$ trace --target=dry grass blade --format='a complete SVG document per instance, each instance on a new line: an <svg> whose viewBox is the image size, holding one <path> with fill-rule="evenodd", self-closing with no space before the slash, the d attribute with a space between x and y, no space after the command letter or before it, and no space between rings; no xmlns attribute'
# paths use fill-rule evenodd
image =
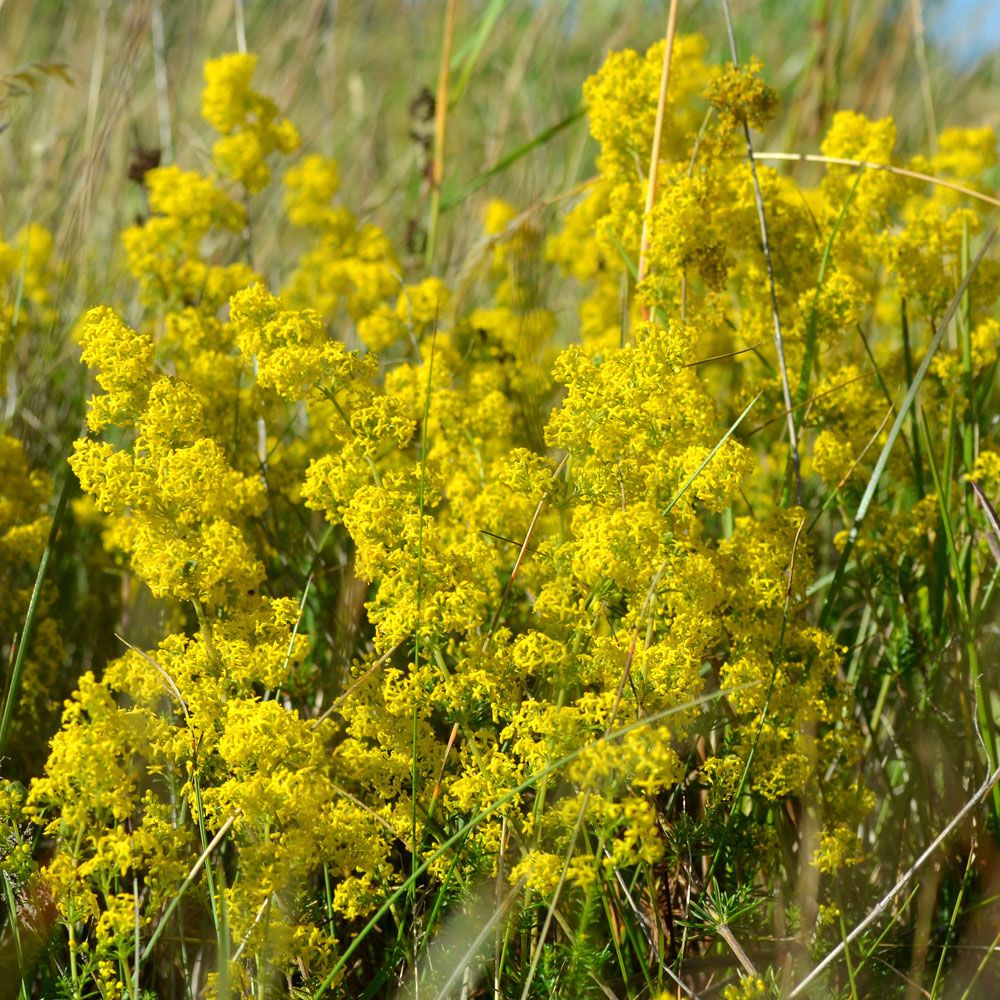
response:
<svg viewBox="0 0 1000 1000"><path fill-rule="evenodd" d="M237 818L237 814L233 814L225 821L211 841L209 842L184 879L170 903L162 915L143 952L141 960L145 962L149 957L156 943L166 926L171 915L185 892L197 876L214 850L218 847L227 834Z"/></svg>
<svg viewBox="0 0 1000 1000"><path fill-rule="evenodd" d="M730 948L744 970L750 976L758 976L758 971L754 964L745 951L727 924L723 922L716 927L719 934Z"/></svg>
<svg viewBox="0 0 1000 1000"><path fill-rule="evenodd" d="M765 343L761 341L752 346L721 354L715 355L687 363L681 367L687 368L692 367L697 367L708 364L737 357L747 353L753 353Z"/></svg>
<svg viewBox="0 0 1000 1000"><path fill-rule="evenodd" d="M326 719L364 683L376 670L387 662L402 646L406 640L401 640L380 656L346 689L334 700L330 707L314 720L312 724L317 724Z"/></svg>
<svg viewBox="0 0 1000 1000"><path fill-rule="evenodd" d="M254 930L260 922L265 912L271 903L272 896L268 895L260 905L250 926L244 935L243 939L237 949L233 954L231 961L235 963L239 960L249 943Z"/></svg>
<svg viewBox="0 0 1000 1000"><path fill-rule="evenodd" d="M660 151L668 90L674 38L679 0L671 0L669 11L666 38L653 139L647 181L647 194L643 219L637 275L637 284L642 282L646 274L646 260L649 238L649 222L655 201Z"/></svg>
<svg viewBox="0 0 1000 1000"><path fill-rule="evenodd" d="M872 368L810 397L795 406L794 410L798 410L810 406L819 400L834 394L846 387L870 377L878 374L878 369ZM786 414L782 412L758 425L747 432L747 438L752 437L776 422L785 418Z"/></svg>
<svg viewBox="0 0 1000 1000"><path fill-rule="evenodd" d="M404 838L400 832L375 810L338 784L330 783L336 793L354 805L369 816L393 838L398 838L406 849L412 852L414 846Z"/></svg>
<svg viewBox="0 0 1000 1000"><path fill-rule="evenodd" d="M816 163L830 165L850 166L857 168L883 171L902 177L927 183L953 191L995 207L1000 207L1000 200L975 189L932 175L902 167L869 161L838 157L832 157L815 154L775 152L756 152L756 159L763 160Z"/></svg>
<svg viewBox="0 0 1000 1000"><path fill-rule="evenodd" d="M130 650L135 653L148 663L153 666L162 678L169 693L176 699L182 710L186 719L189 715L187 705L176 683L167 671L148 654L131 643L116 632L114 636Z"/></svg>
<svg viewBox="0 0 1000 1000"><path fill-rule="evenodd" d="M1000 563L1000 518L977 482L970 480L970 486L988 521L992 534L987 535L988 544L995 559Z"/></svg>
<svg viewBox="0 0 1000 1000"><path fill-rule="evenodd" d="M806 988L818 978L820 974L841 956L849 945L854 941L884 913L900 891L911 881L926 862L947 838L990 792L1000 780L1000 767L992 771L957 814L937 836L890 890L868 914L834 949L830 951L804 979L800 981L788 995L790 999L802 995Z"/></svg>
<svg viewBox="0 0 1000 1000"><path fill-rule="evenodd" d="M39 90L47 79L56 78L71 86L75 83L69 66L61 62L35 62L14 71L0 75L0 88L3 92L0 97L20 97Z"/></svg>

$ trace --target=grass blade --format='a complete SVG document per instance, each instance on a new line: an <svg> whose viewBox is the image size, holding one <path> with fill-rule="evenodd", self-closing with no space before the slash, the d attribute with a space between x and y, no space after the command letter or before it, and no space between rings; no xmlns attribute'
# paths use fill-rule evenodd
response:
<svg viewBox="0 0 1000 1000"><path fill-rule="evenodd" d="M460 65L457 81L450 99L452 108L460 101L470 80L483 49L507 4L507 0L491 0L480 16L479 23L474 34L461 45L451 58L451 70L457 70Z"/></svg>
<svg viewBox="0 0 1000 1000"><path fill-rule="evenodd" d="M1000 564L1000 519L982 489L977 482L970 480L969 484L986 517L992 533L988 538L991 550L996 560Z"/></svg>
<svg viewBox="0 0 1000 1000"><path fill-rule="evenodd" d="M788 995L790 999L803 995L804 990L827 968L887 909L900 890L908 884L937 849L968 815L990 792L1000 779L1000 767L991 772L961 809L920 855L911 867L906 871L892 888L854 929L832 950L815 967L809 974L796 985Z"/></svg>
<svg viewBox="0 0 1000 1000"><path fill-rule="evenodd" d="M948 306L919 367L912 380L902 403L899 408L885 444L876 463L857 510L830 586L819 620L821 627L828 627L834 608L834 600L842 586L845 570L859 533L860 527L869 509L893 448L916 397L918 391L951 321L974 275L997 235L997 227L993 227Z"/></svg>
<svg viewBox="0 0 1000 1000"><path fill-rule="evenodd" d="M716 444L698 467L681 486L677 493L671 500L664 510L662 515L666 516L685 494L690 487L740 425L761 396L763 390L754 397L723 436Z"/></svg>
<svg viewBox="0 0 1000 1000"><path fill-rule="evenodd" d="M66 507L73 477L67 468L60 490L48 538L40 560L15 658L8 681L2 717L0 721L0 759L4 755L16 705L18 700L26 655L34 630L40 596Z"/></svg>
<svg viewBox="0 0 1000 1000"><path fill-rule="evenodd" d="M446 212L456 207L472 194L526 155L548 142L552 138L582 118L586 109L581 105L560 121L544 130L523 144L503 156L465 187L458 191L442 198L440 212Z"/></svg>

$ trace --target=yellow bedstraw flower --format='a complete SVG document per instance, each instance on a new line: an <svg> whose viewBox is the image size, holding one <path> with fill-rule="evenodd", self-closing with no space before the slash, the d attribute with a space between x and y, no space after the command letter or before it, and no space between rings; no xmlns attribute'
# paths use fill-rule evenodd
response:
<svg viewBox="0 0 1000 1000"><path fill-rule="evenodd" d="M860 859L857 829L872 800L858 779L861 743L838 641L812 617L813 552L806 511L780 499L793 496L769 287L749 166L737 152L741 125L761 126L774 104L754 65L721 71L704 64L705 40L677 38L653 212L643 220L664 47L612 54L584 89L600 174L546 242L538 217L492 201L468 286L406 270L386 231L342 204L337 163L311 154L285 173L285 212L305 249L287 260L281 294L245 263L247 211L226 187L263 188L273 155L298 145L296 130L252 84L256 57L230 54L206 64L203 116L222 136L212 147L217 179L170 166L147 173L150 217L122 234L140 300L128 323L106 306L84 314L78 337L97 387L70 464L88 498L80 521L99 522L130 592L141 582L163 608L160 633L80 679L23 808L10 788L8 811L40 824L55 846L44 874L81 961L108 996L122 990L120 968L134 962L130 877L141 879L139 935L146 938L207 842L218 834L218 881L203 868L189 888L192 909L226 905L229 930L243 950L229 970L235 983L262 969L297 986L332 969L346 939L428 858L415 894L500 877L549 897L566 869L566 893L587 898L623 878L664 891L683 838L739 820L714 876L724 884L740 843L777 868L784 815L809 809L817 834L813 863L826 873ZM807 504L825 491L853 511L887 435L885 385L902 385L955 285L976 215L887 172L832 165L813 189L760 165L793 393ZM898 448L886 476L900 491L867 520L854 557L866 571L931 573L942 505ZM958 326L965 343L944 344L928 373L921 407L951 427L965 383L997 363L1000 272L982 271ZM0 436L0 568L22 574L44 543L49 487L12 439ZM892 122L839 113L821 146L826 155L890 164L896 138ZM993 165L989 135L944 133L932 168L980 185ZM0 245L0 286L27 260L33 307L45 311L51 245L31 231L20 249ZM985 434L946 473L1000 485L1000 452ZM557 267L583 287L575 318L548 294ZM913 337L874 340L870 358L857 343L888 311ZM631 276L646 220L649 273L638 289ZM733 998L764 995L756 978L726 988ZM475 817L457 851L434 852ZM13 601L0 594L0 625L14 622ZM46 649L60 663L55 624Z"/></svg>
<svg viewBox="0 0 1000 1000"><path fill-rule="evenodd" d="M289 153L298 148L300 141L297 129L291 121L279 117L278 109L272 100L252 89L250 85L257 63L257 55L231 53L206 62L204 70L205 88L202 97L202 117L222 135L212 147L213 160L221 173L241 183L252 193L263 189L270 180L270 169L266 161L273 152Z"/></svg>
<svg viewBox="0 0 1000 1000"><path fill-rule="evenodd" d="M129 328L110 308L97 307L86 314L78 331L78 339L83 349L81 357L84 363L99 370L97 380L104 393L93 398L87 423L93 431L100 431L112 424L125 425L131 424L144 405L152 382L152 365L154 346L149 336Z"/></svg>

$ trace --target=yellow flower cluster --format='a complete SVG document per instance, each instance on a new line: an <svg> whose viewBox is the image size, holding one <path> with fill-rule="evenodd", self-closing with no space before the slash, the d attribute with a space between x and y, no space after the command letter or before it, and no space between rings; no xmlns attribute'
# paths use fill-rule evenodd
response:
<svg viewBox="0 0 1000 1000"><path fill-rule="evenodd" d="M768 989L763 979L758 976L741 976L738 984L727 986L723 989L722 994L724 1000L761 1000L774 995L773 991Z"/></svg>
<svg viewBox="0 0 1000 1000"><path fill-rule="evenodd" d="M258 385L272 388L280 395L290 399L300 399L318 384L340 387L357 377L357 364L340 343L328 340L321 317L312 310L297 311L284 308L280 301L258 283L232 296L230 307L230 321L235 332L237 345L244 356L256 360Z"/></svg>
<svg viewBox="0 0 1000 1000"><path fill-rule="evenodd" d="M290 120L279 117L278 109L273 100L251 89L251 81L257 65L257 56L253 54L229 54L206 62L204 69L205 87L202 98L202 114L205 120L221 134L212 147L213 161L221 174L242 184L248 192L256 193L270 182L270 170L266 159L273 153L289 154L299 147L300 141L298 131Z"/></svg>
<svg viewBox="0 0 1000 1000"><path fill-rule="evenodd" d="M92 428L99 431L109 424L134 427L135 435L131 451L88 437L77 442L71 464L84 489L93 496L100 511L118 516L116 538L154 594L219 606L234 595L256 588L263 576L263 568L244 537L241 519L262 512L265 502L261 481L232 470L220 443L202 435L202 410L196 393L183 382L154 373L152 340L130 329L110 309L96 308L85 316L80 335L85 358L102 368L98 379L105 393L94 398L89 420Z"/></svg>
<svg viewBox="0 0 1000 1000"><path fill-rule="evenodd" d="M549 244L548 255L588 289L579 327L586 350L601 357L640 316L640 307L683 317L697 334L695 359L751 350L740 363L707 367L705 376L715 397L733 400L727 418L733 419L759 388L766 387L753 419L773 432L759 441L779 480L786 476L782 388L773 343L774 313L760 240L753 182L734 125L760 127L773 111L773 95L758 77L759 64L718 72L697 68L671 91L678 103L690 78L719 113L686 130L675 146L668 121L657 196L649 221L648 275L634 302L624 307L618 279L623 262L638 260L642 201L638 194L651 140L651 107L656 46L643 59L635 54L614 54L585 90L596 137L601 143L601 175ZM910 378L920 365L922 350L960 279L970 241L983 227L986 216L955 191L905 179L886 170L831 164L815 188L802 188L758 161L772 259L779 270L776 301L805 477L815 472L849 511L869 478L889 432L890 388ZM977 383L990 372L998 349L990 314L1000 293L1000 268L988 259L978 269L959 319L959 342L942 346L929 374L933 426L946 426L960 386ZM996 162L996 136L988 129L945 129L937 154L897 164L982 190ZM878 165L896 165L894 123L841 110L820 145L824 156ZM888 475L902 487L903 513L934 495L929 470L912 456L920 441L892 452ZM873 557L891 560L895 520L873 517L865 527ZM772 505L774 478L759 477L749 491L758 512ZM889 338L873 335L873 323L896 329ZM645 105L633 94L638 79L644 80ZM975 456L962 456L967 475Z"/></svg>
<svg viewBox="0 0 1000 1000"><path fill-rule="evenodd" d="M335 162L316 154L307 156L285 174L285 205L289 220L293 225L312 230L312 242L301 255L285 287L285 296L291 306L314 309L327 320L336 319L344 309L355 322L375 311L401 287L400 267L388 237L380 228L370 223L362 223L346 206L331 204L339 188L339 171Z"/></svg>
<svg viewBox="0 0 1000 1000"><path fill-rule="evenodd" d="M138 281L144 297L150 304L161 301L216 310L237 290L254 279L253 271L245 264L216 265L207 263L200 255L205 237L211 232L218 239L219 231L241 232L246 220L246 212L210 178L172 166L154 168L145 175L151 214L146 220L123 231L122 240L131 273Z"/></svg>
<svg viewBox="0 0 1000 1000"><path fill-rule="evenodd" d="M759 74L764 64L755 57L746 66L738 67L731 65L705 89L705 98L719 114L721 121L728 126L745 125L760 130L776 113L778 101L777 93L763 82Z"/></svg>
<svg viewBox="0 0 1000 1000"><path fill-rule="evenodd" d="M805 510L780 501L789 477L770 294L750 171L734 153L743 125L761 127L775 104L756 64L720 72L704 64L705 41L684 36L677 43L644 283L628 280L639 249L663 48L613 54L585 88L600 177L547 242L536 218L500 201L488 204L475 291L404 271L386 233L337 202L340 172L332 161L310 154L284 173L286 216L305 241L280 293L233 256L250 218L224 182L258 192L270 179L269 157L297 147L297 131L251 84L256 58L231 54L206 65L203 116L222 135L212 149L217 178L167 166L146 174L151 216L122 237L146 310L130 324L105 306L86 313L77 334L98 387L71 463L83 489L106 517L105 539L129 570L172 609L173 633L82 678L25 808L57 844L44 875L106 996L207 843L224 833L220 864L201 867L191 888L241 942L232 977L268 969L297 986L327 974L343 937L384 903L423 860L433 885L499 875L546 898L566 874L567 891L583 893L623 869L652 870L677 850L678 795L699 794L701 831L739 818L763 865L776 855L779 817L807 799L820 833L815 862L824 872L858 860L857 821L871 805L856 776L859 745L837 642L809 619L813 563ZM940 289L953 287L976 216L881 171L833 167L808 191L760 166L772 250L782 269L776 295L795 400L805 479L854 495L885 438L883 380L920 364L915 341L859 352L866 326L903 298L912 333L940 318ZM968 344L942 350L931 369L928 405L947 411L963 378L996 363L1000 328L986 315L1000 288L987 270L963 319ZM880 559L903 533L911 558L927 558L937 501L904 452L890 469L906 485L900 510L872 520L862 557ZM0 561L38 554L44 486L23 471L21 492L0 493ZM886 163L892 158L893 125L840 114L823 144L826 155ZM992 162L990 137L946 133L930 169L979 185ZM584 285L576 342L560 349L545 280L553 263ZM743 435L726 430L762 385L756 412L769 458L761 464ZM1000 482L998 453L986 450L964 472ZM746 979L726 996L763 996L760 981ZM701 361L738 350L740 363L703 367ZM0 460L20 462L15 445L0 437ZM443 849L466 824L461 851Z"/></svg>

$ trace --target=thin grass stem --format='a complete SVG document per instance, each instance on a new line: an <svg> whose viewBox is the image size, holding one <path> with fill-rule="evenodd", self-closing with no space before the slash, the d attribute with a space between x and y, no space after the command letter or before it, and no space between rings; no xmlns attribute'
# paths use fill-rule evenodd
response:
<svg viewBox="0 0 1000 1000"><path fill-rule="evenodd" d="M745 120L742 125L748 159L753 181L755 201L767 274L775 342L786 412L787 429L789 437L790 458L794 477L796 503L802 503L802 484L797 432L783 340L783 335L777 297L776 285L765 208L749 126ZM721 0L729 42L732 61L735 67L740 65L729 0ZM787 506L791 499L786 492L781 505Z"/></svg>
<svg viewBox="0 0 1000 1000"><path fill-rule="evenodd" d="M24 666L35 628L40 599L51 558L65 513L73 477L67 468L64 473L47 541L40 560L12 668L8 680L2 716L0 720L0 760L4 756L20 691Z"/></svg>
<svg viewBox="0 0 1000 1000"><path fill-rule="evenodd" d="M448 0L445 18L436 95L434 139L430 183L430 198L425 255L425 266L428 271L432 270L436 253L441 212L442 191L445 163L445 149L447 132L449 75L451 51L457 13L458 0Z"/></svg>
<svg viewBox="0 0 1000 1000"><path fill-rule="evenodd" d="M820 617L820 625L828 628L834 608L834 600L839 592L847 565L860 531L861 526L870 507L892 450L901 431L903 423L915 401L920 386L943 339L949 324L956 311L973 276L989 250L997 234L997 227L993 227L947 308L920 365L909 386L872 473L856 512L828 591Z"/></svg>
<svg viewBox="0 0 1000 1000"><path fill-rule="evenodd" d="M981 802L1000 781L1000 767L990 773L955 816L933 840L890 890L836 947L829 952L788 994L790 999L803 995L807 987L817 980L819 976L839 958L850 944L855 940L884 913L898 893L911 881L937 849Z"/></svg>
<svg viewBox="0 0 1000 1000"><path fill-rule="evenodd" d="M651 217L656 196L663 128L665 116L679 0L671 0L669 9L655 123L647 179L647 186L640 245L636 282L640 284L646 276Z"/></svg>

